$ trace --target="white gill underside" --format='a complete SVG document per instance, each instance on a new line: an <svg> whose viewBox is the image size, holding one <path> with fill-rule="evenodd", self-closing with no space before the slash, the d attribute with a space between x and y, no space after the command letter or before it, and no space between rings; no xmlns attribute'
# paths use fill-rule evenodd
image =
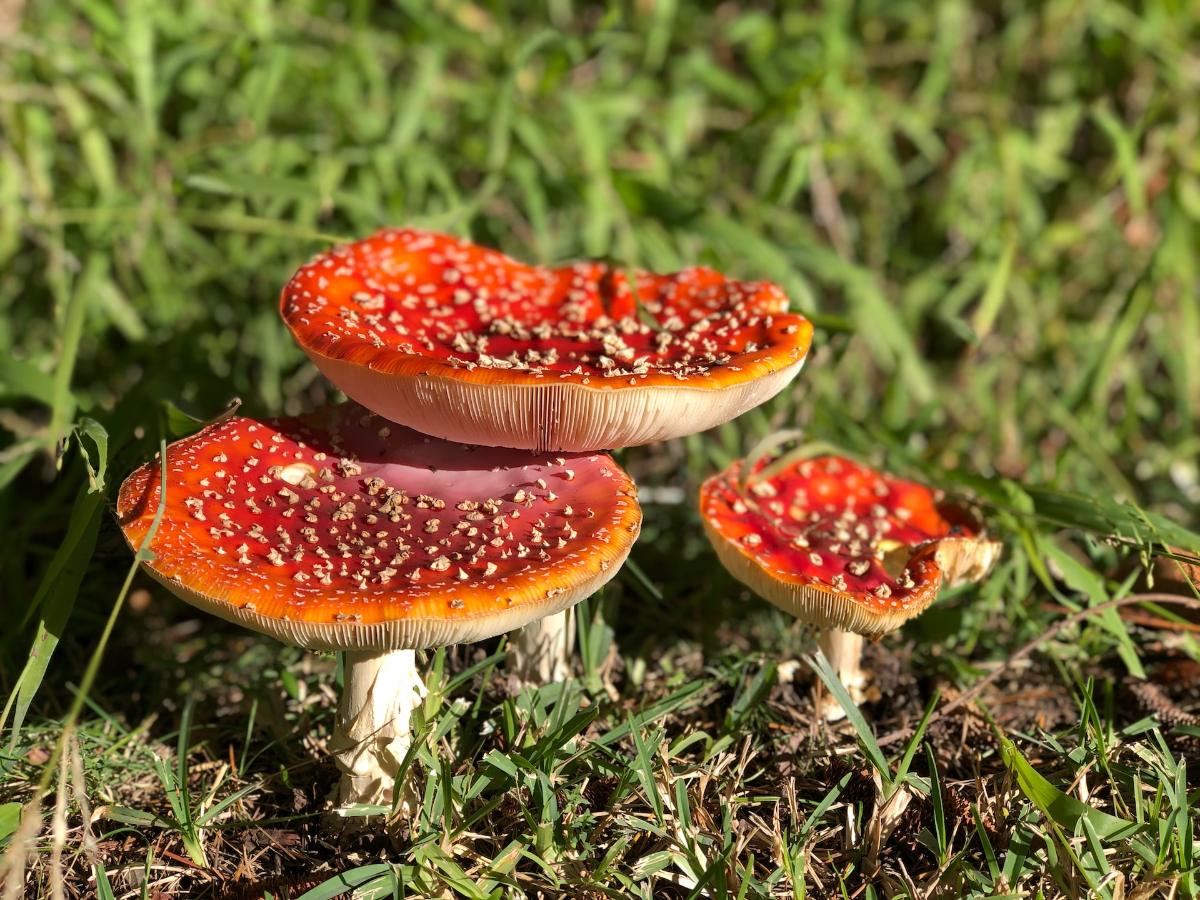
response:
<svg viewBox="0 0 1200 900"><path fill-rule="evenodd" d="M427 434L462 443L557 451L598 451L662 441L702 431L730 420L776 395L800 372L804 359L768 375L716 390L691 387L630 386L603 390L570 383L535 385L476 384L441 376L398 376L312 352L311 357L322 373L353 399L382 416Z"/></svg>

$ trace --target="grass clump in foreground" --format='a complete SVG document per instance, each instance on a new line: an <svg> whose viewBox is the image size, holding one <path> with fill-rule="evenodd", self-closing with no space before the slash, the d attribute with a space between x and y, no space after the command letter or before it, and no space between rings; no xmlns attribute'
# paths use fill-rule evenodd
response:
<svg viewBox="0 0 1200 900"><path fill-rule="evenodd" d="M0 21L0 529L5 535L0 685L12 697L0 763L0 844L37 836L10 896L135 896L311 896L412 894L615 896L1194 896L1196 632L1184 568L1196 556L1200 306L1197 299L1196 16L1185 4L1056 3L998 8L953 1L783 10L639 3L627 9L554 2L526 15L468 3L431 6L39 3ZM423 806L409 844L331 843L319 817L333 774L318 763L331 725L333 660L298 654L195 615L141 577L125 584L130 560L108 513L112 488L131 467L238 395L252 414L294 413L323 401L327 389L282 333L273 300L296 263L331 240L399 221L451 230L535 261L604 256L664 271L701 260L737 276L775 279L818 325L814 361L788 394L710 434L620 457L643 489L646 523L630 568L583 612L580 681L515 695L497 674L498 643L433 654L417 759ZM782 425L983 501L1007 551L983 585L947 596L904 632L868 650L878 682L859 727L817 725L809 707L806 635L727 579L701 537L691 498L701 479ZM40 782L50 788L38 822L18 818ZM910 798L889 834L880 812Z"/></svg>

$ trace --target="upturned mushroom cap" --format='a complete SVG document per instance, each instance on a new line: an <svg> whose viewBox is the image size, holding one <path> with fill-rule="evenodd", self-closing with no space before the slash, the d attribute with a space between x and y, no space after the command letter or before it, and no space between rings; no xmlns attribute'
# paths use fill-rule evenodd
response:
<svg viewBox="0 0 1200 900"><path fill-rule="evenodd" d="M577 603L613 577L628 554L641 526L635 485L608 455L554 455L466 446L426 437L347 404L300 418L269 422L237 417L220 422L167 447L166 511L150 548L156 556L146 569L177 595L203 609L286 642L313 649L415 649L487 638ZM154 516L161 492L158 461L137 468L122 485L118 500L119 521L131 546L139 546Z"/></svg>
<svg viewBox="0 0 1200 900"><path fill-rule="evenodd" d="M440 234L393 228L320 256L297 272L281 294L281 314L297 341L326 376L352 398L387 418L443 438L470 443L526 448L584 451L636 445L697 432L729 420L775 395L799 372L811 340L812 326L804 317L788 313L788 298L772 283L733 281L710 269L692 268L668 275L626 272L598 262L582 262L556 269L521 264L496 251Z"/></svg>
<svg viewBox="0 0 1200 900"><path fill-rule="evenodd" d="M814 625L872 635L885 634L924 611L937 595L943 580L953 583L983 576L996 557L1000 546L984 537L974 517L966 510L944 503L940 494L920 484L890 476L839 456L817 456L778 466L765 461L755 463L749 477L743 480L741 460L702 484L700 506L707 535L723 564L734 576L778 607Z"/></svg>

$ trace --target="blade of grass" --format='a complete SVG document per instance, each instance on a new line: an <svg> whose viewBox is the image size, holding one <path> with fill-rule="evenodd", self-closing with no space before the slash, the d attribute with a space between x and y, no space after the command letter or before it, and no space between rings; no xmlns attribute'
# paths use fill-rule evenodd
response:
<svg viewBox="0 0 1200 900"><path fill-rule="evenodd" d="M814 654L807 655L803 658L836 700L845 712L847 719L854 728L860 745L872 766L878 773L884 785L885 796L890 796L893 788L894 779L886 758L876 740L875 735L822 651L818 648Z"/></svg>
<svg viewBox="0 0 1200 900"><path fill-rule="evenodd" d="M29 611L41 610L36 633L24 666L0 716L0 731L12 716L8 743L9 753L15 748L28 709L38 691L73 610L80 585L95 549L105 497L100 492L86 492L79 495L71 512L67 534L46 571Z"/></svg>

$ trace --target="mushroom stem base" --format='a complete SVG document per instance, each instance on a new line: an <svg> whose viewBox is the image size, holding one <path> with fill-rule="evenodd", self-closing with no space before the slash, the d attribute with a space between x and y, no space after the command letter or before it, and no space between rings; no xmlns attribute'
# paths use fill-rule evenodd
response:
<svg viewBox="0 0 1200 900"><path fill-rule="evenodd" d="M511 635L509 664L510 672L527 684L544 684L566 680L571 674L570 657L574 649L575 635L575 615L572 607L561 612L549 615L528 624Z"/></svg>
<svg viewBox="0 0 1200 900"><path fill-rule="evenodd" d="M401 817L408 818L416 808L416 799L410 786L401 786L399 803L397 799L396 775L411 744L411 715L427 692L417 670L415 652L411 650L393 651L347 651L344 656L344 690L339 703L330 750L342 775L335 798L336 810L343 810L356 804L384 805L394 808Z"/></svg>
<svg viewBox="0 0 1200 900"><path fill-rule="evenodd" d="M832 629L822 632L818 640L818 645L855 703L861 703L865 697L867 676L861 667L864 638L860 634ZM816 703L819 712L827 722L838 721L845 717L845 711L833 696L818 682Z"/></svg>

